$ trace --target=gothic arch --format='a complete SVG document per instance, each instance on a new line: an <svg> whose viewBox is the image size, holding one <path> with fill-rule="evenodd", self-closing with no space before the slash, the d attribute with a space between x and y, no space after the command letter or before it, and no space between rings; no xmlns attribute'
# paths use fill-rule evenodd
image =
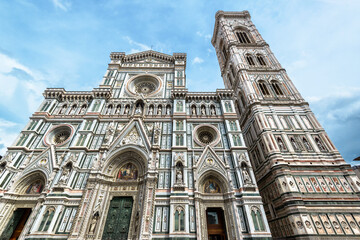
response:
<svg viewBox="0 0 360 240"><path fill-rule="evenodd" d="M225 176L219 172L215 170L207 170L200 176L198 176L198 181L196 184L196 189L203 194L204 192L204 184L205 184L207 180L212 178L216 180L217 181L219 185L220 191L219 193L223 194L231 191L231 188L230 188Z"/></svg>
<svg viewBox="0 0 360 240"><path fill-rule="evenodd" d="M113 177L117 173L120 167L127 162L129 162L129 159L132 159L132 163L137 167L139 176L143 175L147 172L148 160L149 153L148 153L143 149L135 145L126 145L116 150L109 155L105 161L102 170L103 173L112 175Z"/></svg>
<svg viewBox="0 0 360 240"><path fill-rule="evenodd" d="M24 194L29 186L34 183L38 181L42 183L42 188L40 194L46 186L47 180L46 174L44 174L41 170L37 170L30 173L29 173L23 177L21 177L19 181L13 184L15 193Z"/></svg>

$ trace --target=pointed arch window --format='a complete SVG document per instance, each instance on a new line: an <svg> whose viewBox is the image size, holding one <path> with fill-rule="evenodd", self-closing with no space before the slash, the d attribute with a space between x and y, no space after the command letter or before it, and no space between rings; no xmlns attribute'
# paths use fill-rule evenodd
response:
<svg viewBox="0 0 360 240"><path fill-rule="evenodd" d="M175 221L175 226L174 230L177 231L184 231L185 229L185 218L184 209L180 207L178 207L175 212L175 217L174 215L175 220L174 223Z"/></svg>
<svg viewBox="0 0 360 240"><path fill-rule="evenodd" d="M260 210L256 208L253 208L251 211L251 215L254 226L255 231L263 231L265 230L264 223L262 219L262 216Z"/></svg>
<svg viewBox="0 0 360 240"><path fill-rule="evenodd" d="M265 95L269 96L270 94L266 84L264 81L259 81L258 84L263 95Z"/></svg>
<svg viewBox="0 0 360 240"><path fill-rule="evenodd" d="M182 134L176 134L176 146L183 146L184 144L184 138Z"/></svg>
<svg viewBox="0 0 360 240"><path fill-rule="evenodd" d="M246 55L246 60L248 64L248 65L253 66L255 66L255 63L252 56L250 55Z"/></svg>
<svg viewBox="0 0 360 240"><path fill-rule="evenodd" d="M55 209L52 207L50 208L48 208L45 213L44 212L43 218L40 225L38 229L38 231L46 231L48 230L52 220L55 213Z"/></svg>
<svg viewBox="0 0 360 240"><path fill-rule="evenodd" d="M280 83L274 80L272 82L271 80L271 85L276 94L279 95L283 96L284 95L282 89L281 91Z"/></svg>
<svg viewBox="0 0 360 240"><path fill-rule="evenodd" d="M266 63L263 56L259 54L256 56L258 63L262 66L266 66Z"/></svg>
<svg viewBox="0 0 360 240"><path fill-rule="evenodd" d="M176 130L183 130L183 121L179 120L181 121L176 121Z"/></svg>
<svg viewBox="0 0 360 240"><path fill-rule="evenodd" d="M251 43L250 39L248 35L245 31L240 31L236 32L236 34L240 43L245 44L249 44Z"/></svg>
<svg viewBox="0 0 360 240"><path fill-rule="evenodd" d="M183 105L182 101L178 101L176 105L176 111L178 112L182 112L183 110Z"/></svg>
<svg viewBox="0 0 360 240"><path fill-rule="evenodd" d="M232 112L232 107L230 102L225 102L224 106L225 104L225 108L226 112Z"/></svg>

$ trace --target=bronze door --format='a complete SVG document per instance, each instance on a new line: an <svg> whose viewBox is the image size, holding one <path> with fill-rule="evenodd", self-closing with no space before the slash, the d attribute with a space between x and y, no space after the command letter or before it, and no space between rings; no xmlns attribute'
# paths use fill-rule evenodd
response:
<svg viewBox="0 0 360 240"><path fill-rule="evenodd" d="M129 228L130 224L132 209L133 201L132 197L114 197L111 201L104 230L102 240L111 240L113 239L124 240L128 239Z"/></svg>

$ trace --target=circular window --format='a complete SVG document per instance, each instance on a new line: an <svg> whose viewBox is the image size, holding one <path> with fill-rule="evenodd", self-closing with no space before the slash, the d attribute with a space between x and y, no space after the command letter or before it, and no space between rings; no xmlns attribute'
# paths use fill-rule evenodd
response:
<svg viewBox="0 0 360 240"><path fill-rule="evenodd" d="M213 146L219 143L220 139L220 135L217 129L213 126L208 124L203 124L205 125L200 125L194 128L194 138L195 142L202 146L210 145Z"/></svg>
<svg viewBox="0 0 360 240"><path fill-rule="evenodd" d="M142 75L140 76L136 76L129 80L129 81L126 88L128 92L134 95L139 95L150 96L155 94L160 90L161 86L161 82L156 76L152 75Z"/></svg>
<svg viewBox="0 0 360 240"><path fill-rule="evenodd" d="M73 128L71 126L67 125L61 125L53 128L48 132L44 139L46 145L54 145L59 146L64 144L69 141L73 132Z"/></svg>

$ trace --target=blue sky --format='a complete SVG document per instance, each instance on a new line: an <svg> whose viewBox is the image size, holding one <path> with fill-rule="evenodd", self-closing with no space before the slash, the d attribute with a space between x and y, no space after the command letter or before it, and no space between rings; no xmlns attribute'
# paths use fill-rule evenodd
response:
<svg viewBox="0 0 360 240"><path fill-rule="evenodd" d="M90 90L98 85L106 70L110 52L115 51L130 53L151 49L169 54L176 52L186 52L188 57L187 68L187 82L190 91L213 91L223 86L215 53L210 41L213 31L216 10L234 11L249 10L254 23L303 96L309 103L315 114L347 162L360 155L360 83L357 72L359 68L360 30L360 0L286 0L268 1L264 0L208 1L122 1L20 0L9 1L0 0L0 154L4 154L7 146L11 145L18 134L28 121L29 116L36 110L42 100L42 93L46 87L62 87L68 90Z"/></svg>

